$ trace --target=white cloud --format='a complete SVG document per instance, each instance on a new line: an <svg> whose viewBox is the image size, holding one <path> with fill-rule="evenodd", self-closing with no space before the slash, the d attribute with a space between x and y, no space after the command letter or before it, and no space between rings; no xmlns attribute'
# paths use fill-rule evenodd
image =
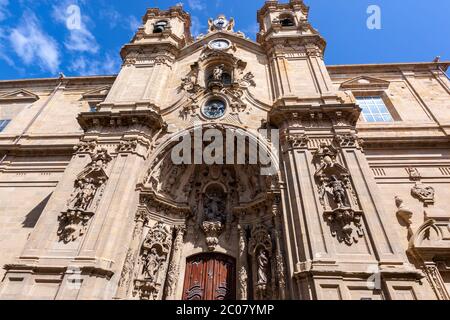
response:
<svg viewBox="0 0 450 320"><path fill-rule="evenodd" d="M191 19L191 30L192 34L194 37L198 36L201 32L203 30L204 26L200 21L200 19L196 16L192 16Z"/></svg>
<svg viewBox="0 0 450 320"><path fill-rule="evenodd" d="M120 23L122 19L122 15L116 10L112 7L110 6L101 9L101 17L106 20L109 25L110 28L113 29Z"/></svg>
<svg viewBox="0 0 450 320"><path fill-rule="evenodd" d="M64 43L66 48L71 51L94 53L97 53L99 50L99 46L94 35L88 29L85 22L90 20L88 16L81 14L80 20L80 24L78 28L74 28L68 29L69 34ZM74 3L64 2L64 3L57 6L53 6L53 10L52 15L57 21L67 26L67 21L70 17L67 8Z"/></svg>
<svg viewBox="0 0 450 320"><path fill-rule="evenodd" d="M121 64L120 58L109 54L107 54L104 59L100 60L94 60L87 58L84 56L79 57L73 60L69 68L70 71L78 75L88 76L91 75L106 75L115 74L119 71Z"/></svg>
<svg viewBox="0 0 450 320"><path fill-rule="evenodd" d="M142 24L141 21L134 16L130 16L129 19L129 26L131 30L131 31L136 32L137 30L141 25Z"/></svg>
<svg viewBox="0 0 450 320"><path fill-rule="evenodd" d="M251 25L242 30L245 34L248 34L251 38L255 39L256 38L256 34L260 31L260 27L258 23L255 23Z"/></svg>
<svg viewBox="0 0 450 320"><path fill-rule="evenodd" d="M37 64L44 70L49 71L53 73L57 73L60 63L60 56L57 43L54 39L42 30L38 19L33 12L25 12L20 25L17 27L10 30L9 40L12 47L15 52L23 61L26 65Z"/></svg>
<svg viewBox="0 0 450 320"><path fill-rule="evenodd" d="M191 9L196 10L202 11L206 9L206 4L201 0L188 0L188 4Z"/></svg>
<svg viewBox="0 0 450 320"><path fill-rule="evenodd" d="M77 30L78 29L72 30L71 29L68 39L64 42L65 46L68 50L93 53L97 53L99 49L96 39L88 30L82 27L81 29Z"/></svg>
<svg viewBox="0 0 450 320"><path fill-rule="evenodd" d="M8 8L7 8L9 4L9 0L0 0L0 21L5 20L9 15L9 13Z"/></svg>

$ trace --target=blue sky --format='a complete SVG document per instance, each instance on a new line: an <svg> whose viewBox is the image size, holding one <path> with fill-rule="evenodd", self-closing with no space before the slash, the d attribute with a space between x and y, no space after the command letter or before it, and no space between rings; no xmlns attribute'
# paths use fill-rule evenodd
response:
<svg viewBox="0 0 450 320"><path fill-rule="evenodd" d="M117 74L121 64L119 53L121 46L130 40L138 26L147 7L167 8L172 5L182 2L186 11L191 13L193 21L192 33L197 34L205 31L208 17L214 17L221 13L234 17L236 21L236 30L241 30L254 40L257 31L256 12L263 4L263 0L83 0L0 0L0 79L51 77L56 76L60 71L69 76L105 74ZM326 64L345 64L430 61L439 54L443 60L450 60L450 0L304 0L311 7L310 16L311 24L320 31L328 42L326 57ZM369 16L366 11L369 5L378 5L381 10L381 30L373 30L367 29L366 22ZM67 28L67 7L75 4L81 8L81 28L72 31Z"/></svg>

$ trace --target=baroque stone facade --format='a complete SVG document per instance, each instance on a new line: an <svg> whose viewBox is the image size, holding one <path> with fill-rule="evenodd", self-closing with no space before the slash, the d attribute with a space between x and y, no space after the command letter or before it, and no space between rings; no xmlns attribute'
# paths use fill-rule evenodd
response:
<svg viewBox="0 0 450 320"><path fill-rule="evenodd" d="M209 20L207 32L194 39L190 33L191 16L178 6L166 10L148 9L134 38L122 48L123 66L117 76L0 81L0 120L11 120L0 136L0 299L127 299L158 300L233 299L244 300L287 299L302 300L325 299L450 299L450 83L445 73L449 62L326 66L323 59L326 42L308 21L309 8L301 0L287 2L267 1L257 14L260 29L256 43L235 29L234 20L222 16ZM174 163L173 155L181 139L193 139L210 129L219 134L231 132L244 138L245 151L235 155L234 142L226 145L213 164L199 161ZM362 103L376 98L385 104L392 121L367 121ZM262 174L268 163L251 162L250 141L256 141L271 161L272 169ZM265 138L258 129L270 129L277 134ZM243 162L222 161L230 154ZM213 141L204 136L200 144Z"/></svg>

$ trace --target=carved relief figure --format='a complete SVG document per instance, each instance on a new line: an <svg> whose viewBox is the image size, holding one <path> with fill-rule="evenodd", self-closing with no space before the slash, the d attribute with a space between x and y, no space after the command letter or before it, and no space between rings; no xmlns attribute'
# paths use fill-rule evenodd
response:
<svg viewBox="0 0 450 320"><path fill-rule="evenodd" d="M332 175L331 177L331 181L329 182L328 187L331 188L332 194L333 192L334 200L339 208L347 206L345 186L344 182L340 181L336 176L337 175Z"/></svg>
<svg viewBox="0 0 450 320"><path fill-rule="evenodd" d="M257 260L258 268L258 272L257 285L265 287L268 283L268 275L269 259L267 254L265 250L261 249L259 252Z"/></svg>
<svg viewBox="0 0 450 320"><path fill-rule="evenodd" d="M205 194L205 220L208 221L223 221L224 217L224 213L225 205L223 197L221 197L219 193L215 191L213 191L213 192Z"/></svg>
<svg viewBox="0 0 450 320"><path fill-rule="evenodd" d="M71 198L68 202L68 206L69 210L87 210L91 203L94 198L95 192L97 188L94 179L90 178L83 178L75 181L75 189L71 196ZM103 180L99 180L98 182L99 186L103 184Z"/></svg>
<svg viewBox="0 0 450 320"><path fill-rule="evenodd" d="M203 200L204 207L203 208L204 215L203 219L202 228L205 234L206 238L206 242L209 250L213 251L218 244L218 239L224 228L224 224L227 216L225 211L226 209L226 195L219 185L215 186L210 186L204 195Z"/></svg>
<svg viewBox="0 0 450 320"><path fill-rule="evenodd" d="M156 248L152 248L149 254L146 256L143 271L144 278L149 280L154 281L157 279L157 275L162 263L166 260L166 256L160 256L158 253Z"/></svg>
<svg viewBox="0 0 450 320"><path fill-rule="evenodd" d="M134 296L139 296L140 299L147 300L155 300L161 293L161 288L165 279L164 273L167 268L167 263L168 255L171 249L172 241L172 230L162 222L158 222L150 230L142 246L140 258L140 268L134 282L135 283Z"/></svg>
<svg viewBox="0 0 450 320"><path fill-rule="evenodd" d="M108 164L112 159L107 150L103 148L90 154L91 158L91 162L82 171L74 182L74 189L70 197L67 202L65 210L60 215L58 219L60 223L58 234L61 241L68 242L74 241L84 234L88 223L96 210L103 193L108 177L106 170Z"/></svg>
<svg viewBox="0 0 450 320"><path fill-rule="evenodd" d="M362 212L359 207L358 199L350 181L349 170L337 162L337 149L331 145L321 144L317 152L314 157L317 169L315 176L318 187L319 198L324 210L324 217L330 227L332 236L337 238L339 242L343 242L349 245L358 242L358 238L363 237Z"/></svg>
<svg viewBox="0 0 450 320"><path fill-rule="evenodd" d="M213 73L213 80L218 81L222 81L224 70L224 65L222 64L214 68Z"/></svg>
<svg viewBox="0 0 450 320"><path fill-rule="evenodd" d="M253 280L253 285L256 299L261 300L270 299L273 292L273 288L269 279L272 273L271 270L272 266L270 262L272 255L273 246L271 237L266 226L260 224L252 228L251 237L249 244L249 253L252 258Z"/></svg>

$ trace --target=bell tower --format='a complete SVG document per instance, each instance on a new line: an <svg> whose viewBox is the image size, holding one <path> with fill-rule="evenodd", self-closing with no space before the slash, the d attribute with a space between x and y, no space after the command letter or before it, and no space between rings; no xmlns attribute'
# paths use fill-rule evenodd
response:
<svg viewBox="0 0 450 320"><path fill-rule="evenodd" d="M185 47L193 41L190 31L191 23L190 15L184 11L181 5L177 5L165 10L154 8L149 8L143 18L143 23L129 43L123 46L121 50L121 56L123 60L123 65L115 83L104 103L100 104L99 111L113 110L118 103L123 110L124 105L135 109L137 104L141 108L150 108L158 112L165 100L164 90L171 76L174 65L181 49Z"/></svg>
<svg viewBox="0 0 450 320"><path fill-rule="evenodd" d="M258 21L260 25L260 31L257 39L260 43L271 37L289 37L303 35L302 30L307 23L309 9L302 1L298 0L291 1L287 4L281 4L276 1L272 0L266 2L262 9L258 13Z"/></svg>
<svg viewBox="0 0 450 320"><path fill-rule="evenodd" d="M277 1L271 0L265 2L264 6L258 11L257 17L261 31L257 34L257 41L265 48L269 58L274 87L273 88L274 97L282 103L289 101L302 104L318 104L324 102L337 103L336 96L328 73L323 60L326 43L324 39L308 22L309 9L302 0L291 0L287 3L281 3Z"/></svg>
<svg viewBox="0 0 450 320"><path fill-rule="evenodd" d="M300 0L290 0L287 4L268 0L257 14L260 28L257 40L266 51L274 99L273 105L269 113L269 123L280 130L281 144L280 166L283 172L283 181L285 188L282 192L282 201L285 215L284 242L293 250L286 250L287 273L295 283L290 286L290 296L296 299L320 299L324 297L341 295L340 291L330 294L328 290L331 281L339 288L349 288L358 281L364 284L371 275L369 266L374 265L393 273L389 276L383 273L384 284L388 287L395 283L412 286L417 275L410 273L397 237L388 224L389 213L385 211L378 187L372 175L364 174L370 170L356 126L361 111L351 91L341 92L334 87L324 62L325 40L308 22L308 7ZM345 280L335 270L347 270L351 264L353 273L352 280ZM367 289L363 294L371 299L380 299L381 290ZM319 274L327 274L327 280L321 279Z"/></svg>
<svg viewBox="0 0 450 320"><path fill-rule="evenodd" d="M154 43L169 42L175 45L176 47L181 48L192 41L192 37L190 32L191 22L190 15L183 10L182 6L177 5L172 7L167 10L161 10L157 8L149 8L143 18L143 25L138 30L131 43Z"/></svg>

